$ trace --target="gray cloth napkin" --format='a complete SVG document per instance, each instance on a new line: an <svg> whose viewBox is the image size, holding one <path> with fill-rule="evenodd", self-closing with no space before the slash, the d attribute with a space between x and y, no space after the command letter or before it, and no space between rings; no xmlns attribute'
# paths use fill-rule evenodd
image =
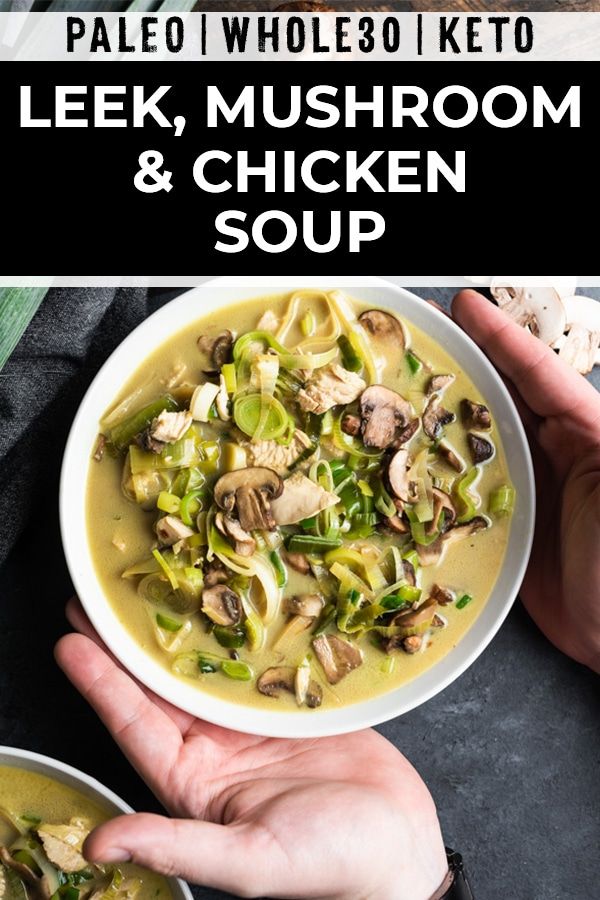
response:
<svg viewBox="0 0 600 900"><path fill-rule="evenodd" d="M58 527L57 515L48 515L49 509L56 510L58 480L62 455L70 425L85 389L107 356L149 312L149 298L145 289L90 289L50 289L15 351L0 374L0 564L4 561L28 520L43 522L45 527ZM36 538L44 540L42 528Z"/></svg>

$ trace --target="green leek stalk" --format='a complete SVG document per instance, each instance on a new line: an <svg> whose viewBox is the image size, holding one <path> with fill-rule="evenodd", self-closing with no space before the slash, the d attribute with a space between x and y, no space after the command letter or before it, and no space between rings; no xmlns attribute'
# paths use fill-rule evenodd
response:
<svg viewBox="0 0 600 900"><path fill-rule="evenodd" d="M0 288L0 369L1 371L38 309L47 292L48 288L16 288Z"/></svg>

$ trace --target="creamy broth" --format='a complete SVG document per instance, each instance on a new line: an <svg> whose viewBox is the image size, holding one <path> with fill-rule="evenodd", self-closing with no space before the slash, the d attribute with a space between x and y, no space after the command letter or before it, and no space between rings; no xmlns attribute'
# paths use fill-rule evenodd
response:
<svg viewBox="0 0 600 900"><path fill-rule="evenodd" d="M17 836L17 831L7 822L7 817L13 818L20 827L43 827L49 824L58 826L65 825L72 820L82 820L86 830L91 830L112 817L109 811L86 797L78 791L42 774L11 766L0 766L0 844L9 847ZM164 878L132 864L118 864L125 879L139 879L140 885L136 897L140 900L170 900L172 895ZM115 894L115 900L121 897L125 900L126 894Z"/></svg>
<svg viewBox="0 0 600 900"><path fill-rule="evenodd" d="M490 494L509 482L504 452L491 409L492 429L480 432L494 447L494 455L479 466L480 474L475 493L482 499L476 514L487 516L489 527L446 548L440 564L418 567L417 583L424 601L434 583L452 591L455 599L473 598L458 609L456 601L436 608L442 620L423 637L419 652L409 653L398 650L388 654L373 644L373 633L341 635L359 646L363 656L363 663L336 684L329 683L310 645L312 627L280 645L274 647L289 618L281 611L268 627L266 645L257 653L244 646L237 653L252 669L254 678L248 681L232 680L219 671L196 675L198 688L234 702L275 710L298 710L299 714L319 714L304 705L298 708L293 693L282 691L277 698L259 693L255 678L271 666L298 666L309 652L312 677L322 688L324 710L350 704L395 689L423 672L452 650L477 618L491 593L503 561L510 525L510 515L491 516L488 511ZM138 593L139 577L122 578L124 571L149 557L149 547L156 546L153 528L157 515L156 507L145 511L122 492L123 457L105 452L101 461L91 460L87 488L88 535L96 571L104 592L125 626L149 655L170 670L174 657L159 646L155 620ZM207 362L197 349L199 335L216 336L230 327L239 336L254 330L265 310L272 310L281 321L285 316L291 299L288 295L261 298L231 306L202 318L167 340L135 371L109 409L113 410L134 391L138 392L128 414L163 395L169 378L195 385L204 381ZM451 373L456 377L440 396L444 407L456 413L456 419L443 427L443 438L466 463L466 472L472 468L465 424L461 419L460 402L466 398L485 405L477 387L434 339L406 321L411 351L424 365L415 373L397 346L375 341L377 351L386 357L379 382L406 398L420 415L425 404L424 392L433 374ZM209 632L205 616L197 612L191 615L191 630L176 652L201 650L227 657L229 651L220 646ZM301 297L297 316L283 343L291 350L304 338L298 325L308 309L313 309L317 324L324 319L322 300ZM301 575L287 564L287 583L282 591L283 598L320 591L313 576ZM367 544L380 549L392 544L401 545L403 538L378 529L376 533L364 539L344 541L356 549ZM430 465L443 485L463 477L435 455ZM411 457L428 443L420 430L407 445ZM215 429L232 440L233 423L213 423ZM330 438L321 440L321 455L330 456ZM351 301L357 313L368 309L362 303ZM200 426L205 437L213 426ZM171 392L187 390L176 385Z"/></svg>

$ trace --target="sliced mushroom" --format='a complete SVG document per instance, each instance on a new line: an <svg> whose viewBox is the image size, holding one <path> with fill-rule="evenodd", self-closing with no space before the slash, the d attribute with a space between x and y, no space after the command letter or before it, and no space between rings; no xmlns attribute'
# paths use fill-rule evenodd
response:
<svg viewBox="0 0 600 900"><path fill-rule="evenodd" d="M352 436L356 436L359 434L361 426L361 420L359 416L351 414L345 414L341 421L341 428L343 432Z"/></svg>
<svg viewBox="0 0 600 900"><path fill-rule="evenodd" d="M214 338L204 335L199 338L197 342L198 347L202 352L210 355L212 363L216 369L220 369L224 364L230 361L232 347L234 340L234 334L229 330L225 330Z"/></svg>
<svg viewBox="0 0 600 900"><path fill-rule="evenodd" d="M301 706L306 702L311 678L311 673L310 666L304 664L297 667L295 674L294 685L297 704Z"/></svg>
<svg viewBox="0 0 600 900"><path fill-rule="evenodd" d="M394 343L394 348L400 354L404 353L406 345L406 335L402 324L393 314L377 309L372 309L364 312L358 317L358 321L374 338Z"/></svg>
<svg viewBox="0 0 600 900"><path fill-rule="evenodd" d="M443 531L447 531L453 524L456 518L456 509L449 495L443 491L434 487L433 490L433 518L426 524L425 531L427 535L431 535L435 533L439 530L441 514L444 513Z"/></svg>
<svg viewBox="0 0 600 900"><path fill-rule="evenodd" d="M411 405L398 393L382 385L372 385L361 393L360 402L361 427L364 446L385 449L393 443L409 422L412 412Z"/></svg>
<svg viewBox="0 0 600 900"><path fill-rule="evenodd" d="M173 443L181 439L192 424L192 417L189 411L169 412L165 410L154 419L149 428L149 433L152 440L163 443Z"/></svg>
<svg viewBox="0 0 600 900"><path fill-rule="evenodd" d="M219 418L223 421L228 421L231 419L231 415L229 411L229 399L224 377L221 373L219 380L219 390L215 400L215 404Z"/></svg>
<svg viewBox="0 0 600 900"><path fill-rule="evenodd" d="M445 425L454 421L456 417L453 413L441 406L440 399L438 394L433 394L429 400L423 412L422 419L423 429L426 435L432 440L437 440L440 436Z"/></svg>
<svg viewBox="0 0 600 900"><path fill-rule="evenodd" d="M395 615L392 620L392 624L397 627L404 629L403 636L405 637L415 633L420 633L426 630L430 625L437 607L437 601L434 597L430 596L417 608L401 612Z"/></svg>
<svg viewBox="0 0 600 900"><path fill-rule="evenodd" d="M412 586L416 586L416 574L415 569L411 562L407 559L403 559L402 564L404 577L408 584Z"/></svg>
<svg viewBox="0 0 600 900"><path fill-rule="evenodd" d="M283 490L283 482L277 473L267 467L251 467L226 473L219 478L214 487L214 499L219 507L229 513L236 511L242 529L247 532L259 529L272 530L276 527L271 510L271 501L280 496Z"/></svg>
<svg viewBox="0 0 600 900"><path fill-rule="evenodd" d="M205 588L202 593L202 610L209 619L218 625L228 626L237 624L241 621L243 612L240 597L225 584L218 584L212 587Z"/></svg>
<svg viewBox="0 0 600 900"><path fill-rule="evenodd" d="M472 460L474 464L482 463L490 459L494 454L494 445L487 439L470 431L467 435L467 441Z"/></svg>
<svg viewBox="0 0 600 900"><path fill-rule="evenodd" d="M405 446L419 430L420 424L420 418L413 418L400 432L390 446L393 448L399 448Z"/></svg>
<svg viewBox="0 0 600 900"><path fill-rule="evenodd" d="M353 670L362 664L362 653L359 648L339 636L332 634L324 634L315 638L312 643L313 647L329 683L336 684Z"/></svg>
<svg viewBox="0 0 600 900"><path fill-rule="evenodd" d="M295 692L295 686L296 670L288 666L278 666L269 668L263 672L257 681L257 687L260 693L274 698L278 698L282 691Z"/></svg>
<svg viewBox="0 0 600 900"><path fill-rule="evenodd" d="M8 869L13 870L27 887L27 895L30 900L49 900L51 893L49 889L47 878L36 875L30 867L25 864L19 862L13 858L9 850L4 846L0 844L0 862Z"/></svg>
<svg viewBox="0 0 600 900"><path fill-rule="evenodd" d="M488 408L483 404L472 401L466 398L461 401L461 414L464 424L469 427L481 430L489 430L492 425L491 415Z"/></svg>
<svg viewBox="0 0 600 900"><path fill-rule="evenodd" d="M454 595L452 591L446 588L443 588L436 583L430 589L430 594L442 606L448 605L454 602Z"/></svg>
<svg viewBox="0 0 600 900"><path fill-rule="evenodd" d="M238 520L230 516L220 512L215 515L215 526L222 534L233 541L235 553L243 557L248 557L252 556L256 548L256 543L251 534L244 530Z"/></svg>
<svg viewBox="0 0 600 900"><path fill-rule="evenodd" d="M310 680L305 702L308 707L312 709L320 707L322 702L323 694L321 686L315 681Z"/></svg>
<svg viewBox="0 0 600 900"><path fill-rule="evenodd" d="M476 516L468 522L460 525L456 525L440 536L429 545L416 544L416 548L420 564L424 567L437 564L440 560L445 547L458 541L462 540L487 528L489 523L484 517Z"/></svg>
<svg viewBox="0 0 600 900"><path fill-rule="evenodd" d="M335 363L330 365L316 370L304 387L298 391L297 402L303 411L321 414L338 405L346 405L353 402L366 387L366 382L358 375Z"/></svg>
<svg viewBox="0 0 600 900"><path fill-rule="evenodd" d="M194 533L193 529L189 527L179 518L173 515L167 515L160 518L156 523L155 530L161 546L171 546L181 540L191 537Z"/></svg>
<svg viewBox="0 0 600 900"><path fill-rule="evenodd" d="M285 559L289 566L291 567L301 574L308 575L310 571L310 564L307 558L304 554L285 551Z"/></svg>
<svg viewBox="0 0 600 900"><path fill-rule="evenodd" d="M523 327L527 327L546 344L551 344L564 332L566 324L565 310L559 294L555 288L546 286L527 286L507 284L505 277L494 277L491 286L491 293L498 304L511 319Z"/></svg>
<svg viewBox="0 0 600 900"><path fill-rule="evenodd" d="M435 394L442 394L447 387L455 381L455 375L448 373L450 374L438 374L431 377L428 384L426 392L426 396L429 397Z"/></svg>
<svg viewBox="0 0 600 900"><path fill-rule="evenodd" d="M284 602L284 608L286 612L310 618L316 618L320 615L325 603L324 598L319 594L301 594L286 598Z"/></svg>
<svg viewBox="0 0 600 900"><path fill-rule="evenodd" d="M383 526L393 532L399 534L407 534L410 530L410 526L399 514L387 517L384 517L382 521Z"/></svg>
<svg viewBox="0 0 600 900"><path fill-rule="evenodd" d="M285 525L294 524L311 517L340 501L336 494L329 492L299 472L295 472L283 482L283 489L281 493L271 504L271 511L276 525Z"/></svg>
<svg viewBox="0 0 600 900"><path fill-rule="evenodd" d="M214 559L206 563L203 574L204 578L204 585L206 588L214 586L218 584L223 584L227 582L229 578L229 575L223 563L216 556Z"/></svg>
<svg viewBox="0 0 600 900"><path fill-rule="evenodd" d="M446 463L459 473L463 472L466 467L464 462L460 457L452 446L447 441L443 440L438 443L437 448L438 453Z"/></svg>
<svg viewBox="0 0 600 900"><path fill-rule="evenodd" d="M403 502L410 502L410 487L408 479L409 457L408 449L401 448L394 453L389 463L387 474L388 481L393 494Z"/></svg>

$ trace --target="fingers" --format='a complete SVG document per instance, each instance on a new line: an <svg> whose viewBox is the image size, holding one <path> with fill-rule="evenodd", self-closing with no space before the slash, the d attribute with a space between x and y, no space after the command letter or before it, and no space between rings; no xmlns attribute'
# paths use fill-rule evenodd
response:
<svg viewBox="0 0 600 900"><path fill-rule="evenodd" d="M141 775L160 796L162 790L161 777L169 772L176 760L182 744L181 730L108 655L88 637L80 634L69 634L59 640L55 649L56 660L69 679L95 710L125 754Z"/></svg>
<svg viewBox="0 0 600 900"><path fill-rule="evenodd" d="M486 353L490 359L513 383L530 409L540 417L567 416L586 427L598 429L600 420L600 403L597 392L588 382L563 361L546 345L511 320L497 307L473 290L463 290L454 298L452 306L453 316L458 323Z"/></svg>
<svg viewBox="0 0 600 900"><path fill-rule="evenodd" d="M66 611L66 617L75 630L89 638L99 647L119 666L118 662L108 650L93 627L77 597L73 597L67 602ZM187 733L196 720L193 716L175 707L136 681L140 688L150 699L154 703L171 718L183 734Z"/></svg>
<svg viewBox="0 0 600 900"><path fill-rule="evenodd" d="M244 847L244 838L239 827L218 825L195 820L170 819L153 814L135 814L115 818L95 829L85 841L84 856L92 862L103 863L130 861L165 875L177 875L189 881L237 894L243 891L245 896L256 895L252 890L252 873L261 870L258 861L250 859L248 851ZM244 893L249 887L252 894Z"/></svg>

